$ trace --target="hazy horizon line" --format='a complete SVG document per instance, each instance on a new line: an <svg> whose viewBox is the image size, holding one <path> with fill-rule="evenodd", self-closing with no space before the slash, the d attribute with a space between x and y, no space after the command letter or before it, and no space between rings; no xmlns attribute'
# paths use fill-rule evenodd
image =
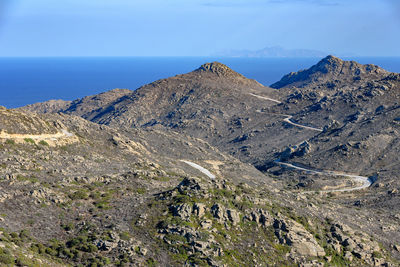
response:
<svg viewBox="0 0 400 267"><path fill-rule="evenodd" d="M374 55L366 55L344 56L338 56L332 53L327 53L326 56L315 56L299 57L301 56L291 57L276 56L260 57L236 56L215 56L207 55L209 56L199 55L184 55L186 56L178 55L165 55L145 56L135 55L123 56L115 55L117 56L97 55L92 55L84 56L78 55L70 56L66 55L56 56L0 56L0 58L5 58L3 59L10 58L228 58L232 59L236 58L241 59L293 59L300 58L298 59L305 58L323 58L330 55L341 58L400 58L399 55L388 56Z"/></svg>

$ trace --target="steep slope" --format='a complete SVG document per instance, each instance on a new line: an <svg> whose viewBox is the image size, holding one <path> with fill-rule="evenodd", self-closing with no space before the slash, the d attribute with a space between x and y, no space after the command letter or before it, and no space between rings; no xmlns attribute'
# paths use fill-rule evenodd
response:
<svg viewBox="0 0 400 267"><path fill-rule="evenodd" d="M132 127L140 127L149 125L160 124L164 126L177 127L187 119L194 118L198 116L204 117L211 116L215 116L222 117L234 112L238 109L243 110L239 102L244 102L249 98L248 93L255 92L267 93L272 91L253 80L249 80L220 63L215 62L206 64L193 72L157 81L148 85L141 87L127 97L121 98L107 106L100 112L85 117L92 121L108 125ZM225 107L228 102L229 107Z"/></svg>
<svg viewBox="0 0 400 267"><path fill-rule="evenodd" d="M300 74L286 76L281 82L291 76L293 80L280 85L282 91L287 97L277 112L291 111L293 122L304 125L325 125L322 132L309 139L303 145L289 146L279 155L287 161L312 170L322 170L341 171L368 176L375 182L372 187L361 194L345 199L341 196L336 201L342 205L357 205L372 217L377 212L389 220L398 214L400 180L399 175L400 158L398 157L400 144L399 134L400 106L400 74L387 72L375 66L358 64L329 57ZM299 180L300 187L312 187L316 184L320 184L321 177L307 175L307 179ZM281 169L270 165L270 171L276 173L282 173L281 177L290 177L291 173L288 169ZM329 183L338 185L344 182L339 179L325 178ZM385 229L386 235L396 235L396 229ZM322 65L327 71L320 71ZM332 65L341 67L330 68Z"/></svg>
<svg viewBox="0 0 400 267"><path fill-rule="evenodd" d="M397 138L400 96L400 74L386 72L378 67L369 67L372 65L362 65L352 62L343 61L339 59L329 57L304 72L315 78L316 82L302 81L298 88L293 86L299 81L287 85L287 88L278 89L284 91L288 96L283 102L281 113L286 109L291 110L295 121L301 124L325 125L323 132L310 140L315 147L312 151L316 151L314 163L321 158L319 167L323 165L337 168L340 161L347 162L346 165L353 166L355 171L362 170L369 173L376 169L373 163L383 154L395 154ZM333 150L343 145L345 150L350 149L351 145L346 148L346 144L360 142L367 144L363 153L361 148L353 157L349 158L334 155ZM341 74L336 73L338 68L334 68L323 74L319 73L317 66L330 66L333 59L335 66L340 66ZM358 65L357 69L365 69L361 72L366 76L353 82L354 66ZM330 87L323 85L334 81L338 84L346 84L342 86ZM386 140L381 142L373 138L384 135ZM399 160L396 156L388 160L395 164ZM370 69L371 75L364 71Z"/></svg>

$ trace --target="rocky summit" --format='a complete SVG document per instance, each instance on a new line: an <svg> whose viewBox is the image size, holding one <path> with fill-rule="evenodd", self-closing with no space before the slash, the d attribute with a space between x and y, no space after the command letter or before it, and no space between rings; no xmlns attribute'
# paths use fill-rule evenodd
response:
<svg viewBox="0 0 400 267"><path fill-rule="evenodd" d="M400 266L400 181L399 177L400 129L400 74L388 72L374 65L365 65L329 56L308 69L290 73L269 87L247 78L219 62L207 63L192 72L156 81L135 90L118 89L72 101L59 100L33 104L16 110L0 109L0 264L6 266L308 266Z"/></svg>

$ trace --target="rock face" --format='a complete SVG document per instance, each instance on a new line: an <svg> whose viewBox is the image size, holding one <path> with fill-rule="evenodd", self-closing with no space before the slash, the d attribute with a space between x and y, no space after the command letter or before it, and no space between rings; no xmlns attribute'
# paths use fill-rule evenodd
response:
<svg viewBox="0 0 400 267"><path fill-rule="evenodd" d="M304 229L304 227L298 223L294 221L278 219L275 220L273 225L275 229L275 233L279 239L282 244L287 244L291 246L293 251L290 252L296 253L302 256L319 257L325 256L325 250L321 247L310 233Z"/></svg>
<svg viewBox="0 0 400 267"><path fill-rule="evenodd" d="M367 238L361 233L356 233L349 227L345 225L339 223L332 226L330 230L331 232L332 239L329 240L329 245L333 247L340 254L342 250L346 251L345 257L351 261L355 257L364 261L368 263L368 265L375 265L375 263L381 263L377 265L379 266L384 263L384 259L381 259L381 249L378 243Z"/></svg>
<svg viewBox="0 0 400 267"><path fill-rule="evenodd" d="M159 199L169 204L169 212L165 219L157 224L159 237L164 242L173 248L181 244L191 256L198 252L201 259L219 266L214 257L224 257L229 254L229 250L244 241L236 238L244 233L251 241L245 246L250 246L257 250L256 257L269 253L263 244L267 242L280 243L289 253L278 251L273 252L269 256L273 258L284 253L285 257L305 266L309 264L319 264L320 261L309 262L308 257L314 257L322 260L326 253L323 248L303 225L281 214L274 214L273 210L269 211L261 207L266 204L263 199L256 200L253 208L238 205L244 200L250 199L254 193L251 188L235 186L224 181L205 182L198 179L191 179L185 178L176 188L158 195ZM228 189L236 194L232 195L227 194L217 198L209 192ZM196 203L187 202L182 195L196 197ZM253 264L263 264L254 258ZM174 219L177 217L181 218L184 223ZM267 236L272 230L274 236ZM249 191L241 193L244 188ZM208 235L207 240L201 238ZM200 228L194 227L200 224ZM178 192L180 197L176 198Z"/></svg>

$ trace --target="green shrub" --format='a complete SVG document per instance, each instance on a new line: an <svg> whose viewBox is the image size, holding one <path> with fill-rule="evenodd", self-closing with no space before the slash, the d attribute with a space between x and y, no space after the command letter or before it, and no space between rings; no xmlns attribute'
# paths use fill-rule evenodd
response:
<svg viewBox="0 0 400 267"><path fill-rule="evenodd" d="M0 263L5 264L11 264L15 262L14 258L11 254L7 249L0 248Z"/></svg>
<svg viewBox="0 0 400 267"><path fill-rule="evenodd" d="M31 138L25 138L24 140L25 142L35 144L35 141Z"/></svg>
<svg viewBox="0 0 400 267"><path fill-rule="evenodd" d="M152 258L150 258L146 260L147 267L148 266L157 266L157 262Z"/></svg>
<svg viewBox="0 0 400 267"><path fill-rule="evenodd" d="M64 224L60 226L66 231L70 231L74 229L75 227L76 226L72 223L67 223L69 224Z"/></svg>
<svg viewBox="0 0 400 267"><path fill-rule="evenodd" d="M46 248L43 244L37 243L39 244L32 244L30 248L33 252L40 254L45 254L46 252Z"/></svg>
<svg viewBox="0 0 400 267"><path fill-rule="evenodd" d="M40 145L45 146L49 146L49 145L46 141L42 140L39 142Z"/></svg>
<svg viewBox="0 0 400 267"><path fill-rule="evenodd" d="M25 230L21 230L19 234L19 237L23 240L30 240L30 234L28 230L24 229Z"/></svg>
<svg viewBox="0 0 400 267"><path fill-rule="evenodd" d="M93 252L97 252L98 250L98 249L94 244L90 243L89 244L85 244L81 245L80 250L84 251L85 252L91 253Z"/></svg>
<svg viewBox="0 0 400 267"><path fill-rule="evenodd" d="M69 197L73 200L84 199L88 199L88 195L87 192L81 189L77 191L76 191L71 194L69 194Z"/></svg>
<svg viewBox="0 0 400 267"><path fill-rule="evenodd" d="M164 182L168 182L172 179L170 177L162 176L156 176L158 177L154 177L153 179L159 181Z"/></svg>
<svg viewBox="0 0 400 267"><path fill-rule="evenodd" d="M144 188L136 188L136 191L138 194L142 194L146 193L146 189Z"/></svg>
<svg viewBox="0 0 400 267"><path fill-rule="evenodd" d="M96 208L106 210L111 209L111 206L108 204L111 204L107 201L101 200L102 201L98 201L94 202L94 204Z"/></svg>
<svg viewBox="0 0 400 267"><path fill-rule="evenodd" d="M15 239L18 238L19 235L15 232L13 232L10 234L11 238Z"/></svg>
<svg viewBox="0 0 400 267"><path fill-rule="evenodd" d="M129 233L130 232L123 232L118 235L120 235L120 239L121 239L126 241L130 239L131 237Z"/></svg>
<svg viewBox="0 0 400 267"><path fill-rule="evenodd" d="M382 258L383 257L381 253L377 251L373 251L372 256L375 258Z"/></svg>
<svg viewBox="0 0 400 267"><path fill-rule="evenodd" d="M31 259L21 254L20 253L17 257L16 261L15 259L16 266L33 266L35 262Z"/></svg>
<svg viewBox="0 0 400 267"><path fill-rule="evenodd" d="M15 141L11 139L7 139L5 143L8 145L15 145Z"/></svg>
<svg viewBox="0 0 400 267"><path fill-rule="evenodd" d="M17 180L22 182L29 181L32 183L36 183L40 181L35 177L30 177L30 178L23 176L19 174L17 176Z"/></svg>
<svg viewBox="0 0 400 267"><path fill-rule="evenodd" d="M48 246L45 250L46 254L48 254L52 256L56 256L58 254L57 251L49 247Z"/></svg>

